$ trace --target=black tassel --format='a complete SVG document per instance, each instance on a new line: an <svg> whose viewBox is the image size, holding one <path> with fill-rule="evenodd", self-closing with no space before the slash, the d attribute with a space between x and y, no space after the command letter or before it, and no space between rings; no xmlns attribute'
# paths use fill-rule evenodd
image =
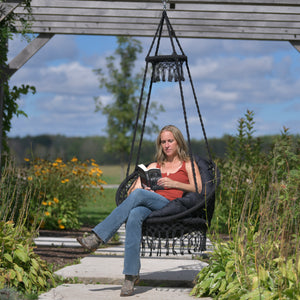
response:
<svg viewBox="0 0 300 300"><path fill-rule="evenodd" d="M143 256L144 258L145 254L145 248L146 248L145 244L145 240L146 239L142 238L142 247L141 256Z"/></svg>

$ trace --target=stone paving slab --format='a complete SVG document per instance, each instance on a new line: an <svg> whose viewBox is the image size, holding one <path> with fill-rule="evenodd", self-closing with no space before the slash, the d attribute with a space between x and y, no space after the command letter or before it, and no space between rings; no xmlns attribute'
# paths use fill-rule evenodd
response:
<svg viewBox="0 0 300 300"><path fill-rule="evenodd" d="M172 286L189 287L193 286L193 281L202 268L206 266L207 264L198 260L171 259L155 258L141 258L141 270L140 275L141 279L145 284L155 286L159 285ZM111 257L95 255L83 258L79 264L68 266L56 272L56 274L65 278L72 278L84 283L122 284L124 277L122 273L123 269L123 257Z"/></svg>
<svg viewBox="0 0 300 300"><path fill-rule="evenodd" d="M82 259L79 264L68 266L56 272L56 274L66 278L77 280L80 284L65 284L57 287L39 296L39 300L79 300L83 299L92 300L99 300L103 299L108 300L120 299L120 291L124 278L122 273L123 267L124 245L119 245L108 248L100 248L93 254ZM172 256L155 256L151 257L147 256L141 258L141 275L140 285L135 288L135 294L130 299L154 300L158 299L169 300L189 300L196 298L189 296L195 278L201 269L207 265L206 263L193 259L193 255L181 256L182 255ZM78 242L74 239L66 239L62 240L50 238L47 241L39 238L35 242L43 242L54 245L67 246ZM121 228L120 235L123 242L124 240L124 228ZM206 300L212 298L200 298Z"/></svg>
<svg viewBox="0 0 300 300"><path fill-rule="evenodd" d="M107 300L124 299L124 297L120 297L120 293L121 285L105 285L101 284L97 285L89 284L88 285L82 284L64 284L40 296L38 300L80 300L84 299L89 300ZM137 286L134 294L127 299L155 300L187 300L200 299L188 295L192 289L178 288L165 288L159 287ZM203 300L207 300L212 298L200 298Z"/></svg>

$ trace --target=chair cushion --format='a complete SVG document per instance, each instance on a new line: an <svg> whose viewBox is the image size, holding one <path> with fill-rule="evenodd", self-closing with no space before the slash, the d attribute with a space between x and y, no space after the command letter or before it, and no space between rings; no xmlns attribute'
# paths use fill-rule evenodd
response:
<svg viewBox="0 0 300 300"><path fill-rule="evenodd" d="M215 175L215 167L214 163L200 157L196 156L194 159L198 166L201 175L202 185L202 190L200 194L195 192L188 192L183 195L183 197L170 201L166 206L159 210L154 211L150 214L148 218L166 217L167 216L176 215L182 213L198 204L201 200L205 200L207 195L211 195L214 191L216 186ZM217 180L219 180L219 176L217 176Z"/></svg>

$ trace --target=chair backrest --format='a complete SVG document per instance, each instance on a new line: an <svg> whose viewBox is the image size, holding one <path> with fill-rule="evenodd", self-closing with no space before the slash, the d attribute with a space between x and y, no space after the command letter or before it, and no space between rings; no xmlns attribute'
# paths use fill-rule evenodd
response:
<svg viewBox="0 0 300 300"><path fill-rule="evenodd" d="M159 210L152 212L148 218L147 223L169 222L189 216L193 215L204 218L210 223L214 211L215 197L215 192L216 188L220 183L220 174L214 163L212 162L197 156L195 157L195 161L198 165L201 176L202 184L202 189L201 193L189 192L184 194L183 197L175 199L169 203L163 208Z"/></svg>
<svg viewBox="0 0 300 300"><path fill-rule="evenodd" d="M115 198L116 205L118 206L127 198L128 194L128 192L133 183L137 180L138 176L139 176L137 170L135 170L135 171L125 178L119 186L116 193Z"/></svg>
<svg viewBox="0 0 300 300"><path fill-rule="evenodd" d="M213 162L195 155L194 159L199 168L202 182L202 190L200 194L190 192L184 194L182 198L178 198L172 201L165 207L160 210L152 212L152 213L146 221L152 223L160 222L163 217L167 222L180 218L182 218L195 212L201 212L201 210L205 209L205 219L207 219L209 224L213 214L214 208L215 188L220 184L220 173ZM128 192L131 186L138 177L138 173L136 170L128 176L120 185L116 193L115 201L117 206L121 204L125 200L128 195Z"/></svg>

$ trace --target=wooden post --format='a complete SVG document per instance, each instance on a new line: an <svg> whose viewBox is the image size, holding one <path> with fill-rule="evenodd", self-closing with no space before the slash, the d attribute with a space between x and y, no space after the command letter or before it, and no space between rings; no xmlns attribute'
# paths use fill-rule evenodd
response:
<svg viewBox="0 0 300 300"><path fill-rule="evenodd" d="M3 123L4 103L4 84L7 79L7 74L6 69L4 62L5 61L4 56L2 60L1 58L2 65L0 62L0 181L2 177L2 159L3 141ZM2 41L4 42L2 46L4 51L8 51L8 43L6 39L6 42Z"/></svg>
<svg viewBox="0 0 300 300"><path fill-rule="evenodd" d="M1 77L0 75L0 181L2 177L2 147L3 129L3 119L4 101L4 78L3 73ZM4 69L0 70L1 73L5 71L3 70Z"/></svg>

